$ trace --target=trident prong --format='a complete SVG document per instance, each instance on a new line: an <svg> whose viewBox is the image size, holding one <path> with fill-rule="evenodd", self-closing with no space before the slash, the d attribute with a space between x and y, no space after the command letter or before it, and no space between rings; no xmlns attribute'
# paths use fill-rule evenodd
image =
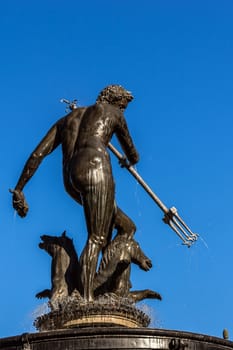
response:
<svg viewBox="0 0 233 350"><path fill-rule="evenodd" d="M152 190L141 177L137 172L134 167L130 165L125 156L120 153L110 142L108 147L118 159L121 165L127 169L135 178L142 186L150 196L165 214L163 220L167 224L171 227L174 232L178 235L183 242L183 244L189 247L198 239L198 234L192 232L191 230L179 215L176 208L172 206L169 210L166 206Z"/></svg>
<svg viewBox="0 0 233 350"><path fill-rule="evenodd" d="M198 234L192 232L191 230L186 224L180 217L178 214L177 210L174 206L168 210L168 211L164 216L163 221L171 227L183 241L185 245L186 244L189 247L197 240L198 236Z"/></svg>
<svg viewBox="0 0 233 350"><path fill-rule="evenodd" d="M72 101L71 101L67 99L64 98L60 99L61 104L62 103L65 103L67 105L66 112L69 112L69 110L73 111L73 110L78 108L77 103L77 99L75 99Z"/></svg>

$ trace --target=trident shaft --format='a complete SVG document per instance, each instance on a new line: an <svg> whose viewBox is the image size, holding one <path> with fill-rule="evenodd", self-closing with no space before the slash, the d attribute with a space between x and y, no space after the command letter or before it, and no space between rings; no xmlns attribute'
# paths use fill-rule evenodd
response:
<svg viewBox="0 0 233 350"><path fill-rule="evenodd" d="M190 228L186 224L178 214L176 207L171 207L169 210L166 206L151 189L137 172L134 167L130 165L125 156L120 153L110 142L108 145L108 147L117 158L122 166L126 168L134 177L146 191L164 213L163 221L170 226L183 242L183 243L189 247L197 240L198 234L192 232Z"/></svg>

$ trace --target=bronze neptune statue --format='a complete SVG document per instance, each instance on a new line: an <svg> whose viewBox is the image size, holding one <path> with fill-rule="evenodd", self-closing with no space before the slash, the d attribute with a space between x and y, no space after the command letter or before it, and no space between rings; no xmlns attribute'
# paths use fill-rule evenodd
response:
<svg viewBox="0 0 233 350"><path fill-rule="evenodd" d="M79 258L72 241L64 232L61 236L42 235L39 247L49 253L52 258L51 267L51 287L36 294L38 298L48 297L51 312L38 318L35 322L37 329L42 330L56 329L82 324L112 324L132 326L146 326L150 323L148 316L134 307L133 303L147 298L162 299L160 294L150 289L131 291L130 273L132 263L137 264L141 269L148 271L152 266L152 262L145 254L138 243L134 239L136 227L132 220L115 204L115 187L109 153L109 148L119 160L121 166L126 168L138 181L164 213L163 221L171 227L185 244L189 247L197 240L198 235L192 232L180 216L174 207L169 209L157 196L139 175L133 166L140 159L133 142L123 113L129 103L133 98L132 94L119 85L109 85L101 91L95 103L87 107L77 107L75 101L62 100L68 104L71 112L56 122L50 129L29 157L14 189L13 194L13 206L21 217L25 217L29 209L23 193L24 187L36 171L43 159L61 145L63 157L63 178L66 191L76 202L83 206L88 236L83 250ZM115 134L125 155L122 155L110 142ZM113 239L112 233L115 228L116 234Z"/></svg>
<svg viewBox="0 0 233 350"><path fill-rule="evenodd" d="M83 205L88 234L88 238L80 259L81 275L84 299L91 302L94 298L94 281L99 253L104 249L111 240L112 227L117 227L119 233L124 233L131 239L136 229L133 222L116 206L114 197L115 189L110 159L107 149L108 144L115 133L130 165L136 164L140 158L131 138L123 112L133 97L130 92L118 85L110 85L101 91L94 105L87 107L82 107L74 109L66 116L56 122L32 153L26 163L13 193L13 206L21 217L27 216L28 207L22 189L33 175L44 158L60 145L62 146L63 160L63 175L65 188L74 200Z"/></svg>

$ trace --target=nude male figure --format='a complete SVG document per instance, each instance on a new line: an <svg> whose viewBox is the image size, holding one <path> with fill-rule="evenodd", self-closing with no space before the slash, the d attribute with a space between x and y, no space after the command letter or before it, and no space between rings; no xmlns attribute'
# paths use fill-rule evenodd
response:
<svg viewBox="0 0 233 350"><path fill-rule="evenodd" d="M120 86L116 85L110 85L101 92L95 104L89 107L77 108L54 124L36 148L27 161L13 193L13 205L19 215L23 217L27 214L28 208L22 190L37 169L44 157L51 153L61 143L63 156L63 176L65 189L77 202L83 204L88 233L88 240L81 256L82 279L85 299L89 301L93 300L93 284L99 253L111 239L110 235L113 225L120 231L128 231L131 236L135 231L135 225L119 208L115 209L114 195L115 189L109 155L106 148L113 134L116 135L130 163L135 164L138 160L138 154L134 146L128 130L126 122L122 112L133 98L131 94Z"/></svg>

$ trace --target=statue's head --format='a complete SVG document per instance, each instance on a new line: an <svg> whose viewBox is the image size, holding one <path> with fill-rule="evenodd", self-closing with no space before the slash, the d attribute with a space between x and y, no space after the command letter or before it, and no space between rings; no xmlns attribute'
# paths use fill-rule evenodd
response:
<svg viewBox="0 0 233 350"><path fill-rule="evenodd" d="M109 85L102 90L97 98L96 103L108 103L116 106L123 110L127 107L128 103L133 100L133 98L132 94L121 86L119 85Z"/></svg>

